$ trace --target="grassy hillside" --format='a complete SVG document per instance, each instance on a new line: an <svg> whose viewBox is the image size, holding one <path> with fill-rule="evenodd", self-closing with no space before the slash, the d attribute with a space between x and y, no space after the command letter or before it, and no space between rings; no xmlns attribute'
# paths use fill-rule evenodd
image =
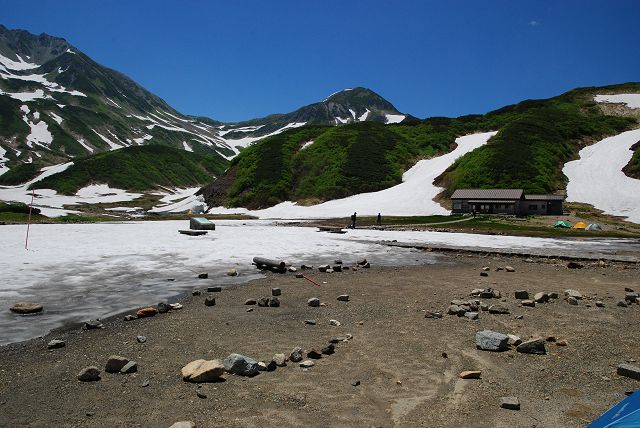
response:
<svg viewBox="0 0 640 428"><path fill-rule="evenodd" d="M547 100L529 100L482 115L470 115L457 118L431 118L424 120L411 119L395 125L384 125L373 123L359 123L336 127L307 127L299 128L265 139L246 149L234 160L228 172L214 183L201 190L210 205L242 206L255 209L271 206L285 200L313 203L386 188L399 183L403 173L418 160L451 151L456 137L476 132L495 130L500 131L488 144L462 157L438 181L450 195L456 188L524 188L527 192L540 193L554 192L565 187L565 178L561 171L563 164L574 158L582 146L633 127L638 123L632 118L605 115L592 98L596 93L640 92L640 84L631 83L606 87L577 89ZM302 149L303 145L312 139L314 144Z"/></svg>
<svg viewBox="0 0 640 428"><path fill-rule="evenodd" d="M73 165L63 172L53 175L33 185L38 188L50 188L66 194L73 194L79 189L94 183L105 183L116 188L138 191L151 189L161 186L189 186L201 184L211 181L212 177L222 173L226 167L226 162L215 155L196 154L166 146L156 145L130 147L103 153L81 159L75 160Z"/></svg>

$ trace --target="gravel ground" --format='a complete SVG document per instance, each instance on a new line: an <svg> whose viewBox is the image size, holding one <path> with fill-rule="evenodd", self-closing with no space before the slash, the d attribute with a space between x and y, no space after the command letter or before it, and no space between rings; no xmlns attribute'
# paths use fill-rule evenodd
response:
<svg viewBox="0 0 640 428"><path fill-rule="evenodd" d="M269 274L266 278L227 288L215 294L217 305L209 308L202 303L207 295L182 297L183 309L125 323L120 316L107 320L103 329L55 331L45 337L0 348L0 426L167 427L179 420L192 420L200 427L336 426L415 427L582 427L640 385L638 381L615 375L619 363L640 361L640 306L616 307L626 287L639 288L637 266L591 264L582 269L567 269L564 261L542 260L527 263L522 258L448 254L436 265L401 268L376 268L328 274L315 271L308 274L322 283L319 287L292 274ZM226 374L222 382L197 385L181 381L180 368L194 359L222 359L234 351L268 362L275 353L289 354L294 347L321 349L331 337L352 334L353 339L337 344L335 354L317 360L315 366L305 371L295 363L249 378ZM567 347L547 343L548 355L526 355L512 349L498 354L475 349L474 334L483 328L528 337L552 335L569 343ZM483 311L477 321L444 314L442 319L425 318L425 310L445 312L451 299L468 298L470 290L489 286L501 291L503 299L490 299L510 307L511 315L493 315ZM108 357L114 353L138 361L139 372L127 375L103 373L99 382L83 383L75 379L81 369L92 364L103 370ZM560 292L572 287L586 297L573 307L561 298L532 308L521 307L514 297L514 290ZM280 308L245 307L244 300L270 296L271 287L281 287ZM502 396L516 396L522 403L519 411L500 409ZM462 370L482 370L481 380L465 380L457 378ZM48 351L46 345L50 339L65 339L66 347ZM306 303L309 297L319 297L327 306L311 308ZM496 271L496 266L512 265L516 272ZM349 303L335 300L340 294L350 294ZM491 267L487 277L479 276L483 266ZM136 335L147 336L147 343L137 343ZM304 325L305 319L316 319L316 326ZM329 326L329 319L339 320L342 326ZM605 308L595 307L595 300L603 300Z"/></svg>

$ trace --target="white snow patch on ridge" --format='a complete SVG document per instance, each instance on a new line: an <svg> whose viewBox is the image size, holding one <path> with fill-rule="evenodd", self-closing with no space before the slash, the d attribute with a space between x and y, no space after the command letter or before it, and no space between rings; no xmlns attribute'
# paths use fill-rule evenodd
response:
<svg viewBox="0 0 640 428"><path fill-rule="evenodd" d="M403 183L381 191L355 195L342 199L334 200L312 206L300 206L292 202L283 202L273 207L262 210L252 211L241 209L212 208L208 213L247 213L261 218L304 219L344 217L350 215L355 211L360 215L375 215L380 212L384 215L399 215L403 216L449 214L449 212L432 199L444 189L435 186L432 182L461 156L485 144L497 132L487 132L460 137L456 139L457 146L453 151L441 156L420 161L403 175Z"/></svg>
<svg viewBox="0 0 640 428"><path fill-rule="evenodd" d="M191 146L189 146L189 144L185 141L183 141L183 145L184 149L185 150L189 152L193 152L193 150Z"/></svg>
<svg viewBox="0 0 640 428"><path fill-rule="evenodd" d="M386 114L386 124L399 123L407 116L404 115L398 115Z"/></svg>
<svg viewBox="0 0 640 428"><path fill-rule="evenodd" d="M17 100L24 102L28 102L33 101L37 99L53 99L50 95L46 95L42 89L38 89L32 92L23 92L13 93L5 92L0 89L0 95L5 95Z"/></svg>
<svg viewBox="0 0 640 428"><path fill-rule="evenodd" d="M30 127L31 131L27 138L26 144L32 149L34 144L36 144L47 147L53 142L53 135L49 132L47 123L40 119L39 111L34 112L33 115L35 121L32 122L28 117L29 109L25 104L20 108L23 113L23 121Z"/></svg>
<svg viewBox="0 0 640 428"><path fill-rule="evenodd" d="M597 143L580 150L579 159L565 164L563 172L569 179L567 187L567 201L588 203L608 214L625 217L631 222L640 223L640 181L626 176L622 170L629 162L633 155L631 147L640 140L640 130L636 129L612 137L606 138Z"/></svg>
<svg viewBox="0 0 640 428"><path fill-rule="evenodd" d="M602 103L622 103L626 104L630 108L640 108L640 94L619 94L615 95L598 95L594 97L594 101Z"/></svg>
<svg viewBox="0 0 640 428"><path fill-rule="evenodd" d="M112 151L114 150L121 149L122 147L99 133L94 129L92 128L90 128L94 133L110 146L110 150Z"/></svg>
<svg viewBox="0 0 640 428"><path fill-rule="evenodd" d="M25 62L18 54L17 56L20 61L15 61L8 58L0 54L0 64L4 66L7 69L18 71L26 70L31 69L37 68L40 66L38 64L30 63Z"/></svg>
<svg viewBox="0 0 640 428"><path fill-rule="evenodd" d="M9 160L9 159L5 157L6 151L1 145L0 148L0 176L10 170L7 166L6 168L6 162L10 161Z"/></svg>
<svg viewBox="0 0 640 428"><path fill-rule="evenodd" d="M297 122L295 123L290 123L279 129L269 134L264 135L259 137L246 137L239 139L224 139L224 141L232 147L246 147L259 140L278 134L285 131L285 130L299 127L304 126L307 122Z"/></svg>
<svg viewBox="0 0 640 428"><path fill-rule="evenodd" d="M359 117L358 118L359 121L365 121L368 116L368 115L370 112L370 110L368 109L366 109L365 113L364 113Z"/></svg>

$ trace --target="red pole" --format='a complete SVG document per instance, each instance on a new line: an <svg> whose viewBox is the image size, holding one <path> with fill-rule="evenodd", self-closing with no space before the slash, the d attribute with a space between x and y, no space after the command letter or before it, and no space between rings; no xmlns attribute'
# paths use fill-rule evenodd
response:
<svg viewBox="0 0 640 428"><path fill-rule="evenodd" d="M28 248L28 241L30 225L32 211L32 207L35 193L35 189L32 189L32 197L29 211L28 224L26 236L25 245L25 250L29 249Z"/></svg>
<svg viewBox="0 0 640 428"><path fill-rule="evenodd" d="M309 281L318 286L320 286L320 284L314 280L309 277L305 275L303 275L303 278Z"/></svg>

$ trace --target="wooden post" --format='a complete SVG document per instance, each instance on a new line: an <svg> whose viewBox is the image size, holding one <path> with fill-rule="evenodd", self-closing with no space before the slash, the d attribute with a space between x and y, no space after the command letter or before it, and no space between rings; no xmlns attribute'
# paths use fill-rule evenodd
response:
<svg viewBox="0 0 640 428"><path fill-rule="evenodd" d="M32 189L32 197L29 211L28 224L25 242L25 250L28 250L28 241L29 235L30 225L32 210L33 202L35 194L35 189Z"/></svg>

